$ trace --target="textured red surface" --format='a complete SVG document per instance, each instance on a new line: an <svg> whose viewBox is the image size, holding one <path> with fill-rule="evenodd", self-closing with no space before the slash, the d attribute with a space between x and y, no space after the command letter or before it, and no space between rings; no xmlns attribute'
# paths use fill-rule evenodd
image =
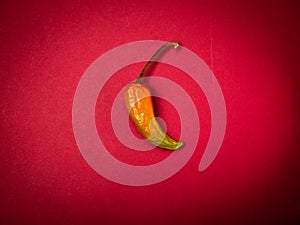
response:
<svg viewBox="0 0 300 225"><path fill-rule="evenodd" d="M1 72L0 81L1 110L0 157L1 181L0 224L214 224L300 224L300 206L299 131L299 42L298 4L292 1L185 1L181 3L174 1L147 1L142 3L130 1L27 1L23 3L16 1L1 1L0 6L0 34L1 47L0 66ZM143 187L132 187L115 184L98 175L89 167L80 154L72 132L72 101L78 82L86 69L98 56L123 43L149 39L176 40L199 55L212 69L222 88L227 106L228 120L227 131L221 151L211 166L203 172L198 172L197 168L209 135L210 121L208 105L203 94L187 76L167 65L158 65L153 72L174 80L187 90L197 105L201 123L201 138L195 153L187 165L173 177L159 184ZM135 78L142 65L138 64L122 70L110 79L100 96L108 100L96 105L96 121L100 124L99 133L114 156L128 163L144 165L159 161L170 153L161 151L144 154L127 151L121 152L114 147L115 139L109 120L112 97L127 81ZM178 119L175 109L162 100L157 100L158 113L165 119L169 129L176 136L176 123L172 124L173 116ZM163 117L167 111L170 117Z"/></svg>

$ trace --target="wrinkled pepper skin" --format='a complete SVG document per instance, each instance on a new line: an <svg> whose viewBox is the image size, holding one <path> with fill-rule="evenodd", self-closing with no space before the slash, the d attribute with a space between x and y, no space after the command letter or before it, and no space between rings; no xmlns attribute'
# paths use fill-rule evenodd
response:
<svg viewBox="0 0 300 225"><path fill-rule="evenodd" d="M124 96L125 104L129 113L130 117L140 133L152 144L161 148L172 150L176 150L183 146L183 142L178 142L174 140L165 133L161 128L159 124L155 118L154 113L151 94L149 89L140 83L131 83L124 89Z"/></svg>

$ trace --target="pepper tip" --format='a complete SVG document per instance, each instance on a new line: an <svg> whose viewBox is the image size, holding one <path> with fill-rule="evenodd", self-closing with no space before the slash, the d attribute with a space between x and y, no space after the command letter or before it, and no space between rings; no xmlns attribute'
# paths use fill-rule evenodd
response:
<svg viewBox="0 0 300 225"><path fill-rule="evenodd" d="M179 149L184 146L184 143L182 142L177 142L177 144L175 150Z"/></svg>

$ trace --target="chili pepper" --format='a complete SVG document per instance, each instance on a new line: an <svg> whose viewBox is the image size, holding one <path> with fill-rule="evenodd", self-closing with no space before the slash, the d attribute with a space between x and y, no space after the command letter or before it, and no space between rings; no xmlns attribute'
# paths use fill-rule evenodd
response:
<svg viewBox="0 0 300 225"><path fill-rule="evenodd" d="M183 142L178 142L174 140L170 137L164 132L155 118L154 113L152 99L150 90L144 85L140 83L143 76L147 69L153 61L154 58L161 52L167 48L171 46L177 47L180 45L176 42L169 42L158 49L145 66L136 81L127 85L124 91L124 96L125 104L129 112L130 117L135 125L140 134L141 134L152 144L161 148L170 150L174 150L178 149L183 146Z"/></svg>

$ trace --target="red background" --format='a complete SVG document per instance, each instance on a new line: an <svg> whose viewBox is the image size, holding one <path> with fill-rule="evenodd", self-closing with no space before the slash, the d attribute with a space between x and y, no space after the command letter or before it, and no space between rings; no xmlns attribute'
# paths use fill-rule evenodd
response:
<svg viewBox="0 0 300 225"><path fill-rule="evenodd" d="M0 1L1 54L0 59L1 131L0 135L1 203L1 224L300 224L300 183L298 130L299 126L299 27L299 7L295 1L184 1L182 3L175 1L96 1L78 1ZM219 154L211 166L203 172L198 172L197 168L209 136L210 122L208 105L201 91L192 80L174 68L160 63L152 72L167 77L181 84L193 98L199 112L201 127L199 143L194 155L185 167L173 177L159 184L143 187L130 187L113 183L100 176L89 167L78 150L72 131L72 101L78 83L86 68L100 55L113 48L129 42L151 39L155 40L178 41L201 57L212 69L223 91L227 107L228 121L225 139ZM156 150L146 154L120 150L112 144L116 141L109 121L112 98L123 85L135 78L143 65L137 64L122 70L111 78L100 94L105 101L96 108L99 133L114 156L126 162L139 165L150 164L168 156L168 152ZM157 112L166 120L169 131L176 137L176 124L169 119L176 115L175 108L162 100L156 99ZM171 117L165 117L167 111Z"/></svg>

